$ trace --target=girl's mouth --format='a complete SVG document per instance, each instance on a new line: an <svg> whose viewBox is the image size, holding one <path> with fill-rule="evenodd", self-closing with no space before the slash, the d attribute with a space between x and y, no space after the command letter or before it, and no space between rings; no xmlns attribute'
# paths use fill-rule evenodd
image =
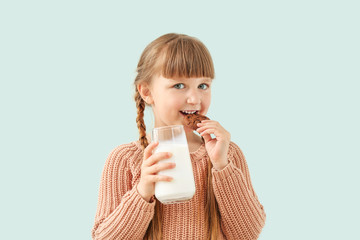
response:
<svg viewBox="0 0 360 240"><path fill-rule="evenodd" d="M197 114L200 112L197 110L193 110L195 111L180 111L181 114L185 116L191 114Z"/></svg>

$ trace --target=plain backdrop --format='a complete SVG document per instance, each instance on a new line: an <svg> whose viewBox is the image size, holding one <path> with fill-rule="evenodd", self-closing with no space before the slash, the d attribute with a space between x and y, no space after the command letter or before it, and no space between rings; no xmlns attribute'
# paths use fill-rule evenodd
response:
<svg viewBox="0 0 360 240"><path fill-rule="evenodd" d="M0 51L1 157L0 176L1 191L0 218L0 239L90 239L96 210L101 173L108 154L118 145L136 140L138 136L133 84L136 66L143 49L154 39L168 32L184 33L198 38L207 46L213 57L216 74L212 90L212 102L207 116L220 122L232 135L232 139L243 151L247 160L254 188L267 214L266 224L260 236L260 240L299 239L360 239L358 229L360 209L359 178L360 115L359 110L360 51L359 44L360 4L356 1L318 1L186 1L33 1L0 1ZM152 121L149 108L145 117L150 132Z"/></svg>

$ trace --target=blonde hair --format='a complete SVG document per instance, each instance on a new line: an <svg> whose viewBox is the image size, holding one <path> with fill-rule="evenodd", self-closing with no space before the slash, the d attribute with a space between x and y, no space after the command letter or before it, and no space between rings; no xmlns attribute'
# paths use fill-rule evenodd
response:
<svg viewBox="0 0 360 240"><path fill-rule="evenodd" d="M146 127L144 121L144 112L146 104L142 98L137 88L138 85L144 83L150 84L153 77L160 74L167 78L171 78L184 77L188 78L197 77L203 77L214 78L214 68L212 59L208 50L204 44L196 38L182 34L170 33L159 37L153 41L144 49L137 66L137 75L134 82L135 88L135 99L137 110L137 116L136 120L139 131L139 140L143 148L146 148L149 144L146 137ZM208 161L207 178L207 194L205 214L209 222L208 228L209 234L209 239L216 239L220 233L220 215L216 200L213 192L211 171L212 165L210 160ZM156 198L155 213L146 233L145 239L162 239L161 216L162 210L161 203Z"/></svg>

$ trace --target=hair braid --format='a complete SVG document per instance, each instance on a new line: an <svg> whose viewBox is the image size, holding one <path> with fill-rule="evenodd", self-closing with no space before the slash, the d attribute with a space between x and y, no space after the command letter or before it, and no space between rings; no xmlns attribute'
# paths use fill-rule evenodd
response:
<svg viewBox="0 0 360 240"><path fill-rule="evenodd" d="M148 141L146 137L146 127L144 121L144 112L146 104L145 103L137 89L136 88L135 99L137 110L137 119L136 117L137 126L139 130L139 139L141 144L144 150L148 145ZM160 202L155 198L156 203L155 206L155 212L153 218L150 223L146 232L144 239L161 239L162 234L161 229Z"/></svg>
<svg viewBox="0 0 360 240"><path fill-rule="evenodd" d="M217 202L216 201L213 188L212 179L212 163L209 158L208 162L207 183L207 188L208 188L207 192L206 207L205 213L207 218L209 219L209 226L208 224L209 235L207 239L210 240L217 239L220 234L220 214Z"/></svg>
<svg viewBox="0 0 360 240"><path fill-rule="evenodd" d="M139 130L139 140L144 150L148 145L149 144L146 135L146 128L144 120L145 101L142 98L137 89L136 88L135 99L137 110L137 119L136 117L137 126Z"/></svg>

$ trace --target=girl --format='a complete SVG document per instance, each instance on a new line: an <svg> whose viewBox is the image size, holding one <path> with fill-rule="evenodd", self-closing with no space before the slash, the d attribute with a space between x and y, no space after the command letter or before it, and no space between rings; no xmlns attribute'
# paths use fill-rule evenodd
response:
<svg viewBox="0 0 360 240"><path fill-rule="evenodd" d="M157 145L147 134L143 118L145 106L151 106L153 113L156 127L171 125L181 125L185 114L196 111L205 116L210 105L212 80L214 76L214 69L212 59L206 47L196 38L181 34L166 34L156 39L147 46L141 56L137 68L137 75L135 79L135 98L138 116L136 120L140 135L139 140L116 147L109 155L103 170L100 186L98 204L92 235L93 239L253 239L257 239L265 223L266 215L263 207L253 189L246 160L240 148L230 140L230 134L215 120L205 120L198 124L197 134L191 129L184 126L188 143L196 185L196 195L188 202L166 205L161 204L154 196L155 183L161 181L171 181L170 177L156 174L160 171L177 167L172 163L160 161L171 157L169 152L152 154Z"/></svg>

